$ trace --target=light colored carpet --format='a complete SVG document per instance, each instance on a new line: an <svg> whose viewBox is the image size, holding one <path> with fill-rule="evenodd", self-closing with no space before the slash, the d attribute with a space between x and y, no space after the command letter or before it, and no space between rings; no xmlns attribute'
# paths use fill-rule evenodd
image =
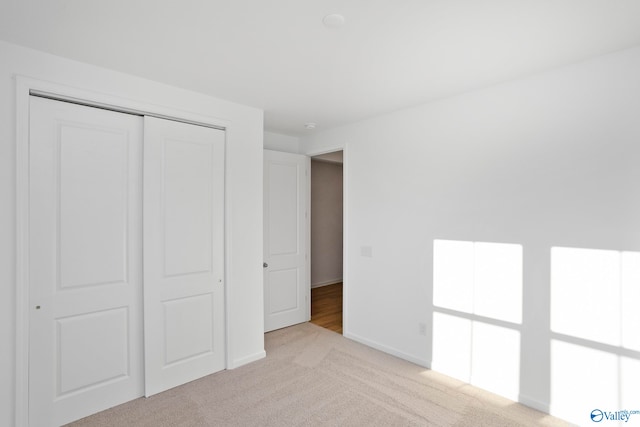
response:
<svg viewBox="0 0 640 427"><path fill-rule="evenodd" d="M454 426L506 426L568 426L565 422L437 373L354 342L310 323L306 323L265 334L267 358L234 370L220 372L146 399L141 398L75 422L71 426L146 426L153 427L176 426Z"/></svg>

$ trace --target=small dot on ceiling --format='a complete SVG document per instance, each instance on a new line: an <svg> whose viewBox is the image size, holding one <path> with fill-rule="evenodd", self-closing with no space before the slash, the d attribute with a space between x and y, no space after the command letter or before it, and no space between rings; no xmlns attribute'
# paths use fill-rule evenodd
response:
<svg viewBox="0 0 640 427"><path fill-rule="evenodd" d="M345 19L343 15L337 14L329 14L324 17L322 21L325 27L330 28L340 28L344 25L345 21Z"/></svg>

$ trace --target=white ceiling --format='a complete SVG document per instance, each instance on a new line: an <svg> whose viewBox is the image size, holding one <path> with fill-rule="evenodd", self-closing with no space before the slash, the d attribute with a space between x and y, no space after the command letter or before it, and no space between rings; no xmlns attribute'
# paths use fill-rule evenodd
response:
<svg viewBox="0 0 640 427"><path fill-rule="evenodd" d="M179 0L0 0L0 39L52 53L264 109L266 130L293 135L304 135L390 111L444 97L640 44L640 0ZM341 29L324 28L322 17L335 12L344 15L346 23ZM305 130L304 122L317 122L316 131Z"/></svg>

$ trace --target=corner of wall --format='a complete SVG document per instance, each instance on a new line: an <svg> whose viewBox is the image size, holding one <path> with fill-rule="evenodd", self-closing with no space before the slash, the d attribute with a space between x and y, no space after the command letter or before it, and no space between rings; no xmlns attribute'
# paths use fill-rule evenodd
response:
<svg viewBox="0 0 640 427"><path fill-rule="evenodd" d="M397 349L363 337L353 333L345 332L344 335L347 338L383 352L397 357L416 364L430 370L430 363L425 359L419 358L409 354L403 352Z"/></svg>
<svg viewBox="0 0 640 427"><path fill-rule="evenodd" d="M253 362L257 361L266 357L266 350L261 351L244 357L238 359L232 360L227 369L235 369Z"/></svg>
<svg viewBox="0 0 640 427"><path fill-rule="evenodd" d="M551 407L549 403L542 402L538 400L522 394L518 395L518 402L524 405L542 412L549 414L551 409Z"/></svg>

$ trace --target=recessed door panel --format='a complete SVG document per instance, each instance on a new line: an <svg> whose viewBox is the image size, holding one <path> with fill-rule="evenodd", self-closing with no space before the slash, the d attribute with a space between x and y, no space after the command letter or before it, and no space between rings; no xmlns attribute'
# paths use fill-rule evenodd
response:
<svg viewBox="0 0 640 427"><path fill-rule="evenodd" d="M213 310L213 294L201 295L164 302L164 310L166 330L165 355L165 366L195 358L210 355L213 351L213 331L214 325L212 316ZM190 331L186 335L184 331Z"/></svg>
<svg viewBox="0 0 640 427"><path fill-rule="evenodd" d="M213 165L211 161L213 153L213 145L208 141L200 142L167 139L164 143L163 195L164 233L164 249L165 277L206 272L210 272L212 259L211 223L212 207Z"/></svg>
<svg viewBox="0 0 640 427"><path fill-rule="evenodd" d="M269 282L270 286L268 290L269 292L267 296L269 307L269 312L273 314L278 314L289 311L299 309L299 290L298 269L287 269L285 270L273 271L269 272Z"/></svg>
<svg viewBox="0 0 640 427"><path fill-rule="evenodd" d="M273 255L296 255L299 250L299 226L300 196L298 187L300 183L298 178L301 166L297 163L288 163L275 161L270 163L268 170L268 192L270 196L269 205L269 253Z"/></svg>
<svg viewBox="0 0 640 427"><path fill-rule="evenodd" d="M57 320L57 327L58 383L57 398L93 387L97 387L107 382L127 377L130 371L129 356L130 349L128 340L129 318L129 310L125 307L73 316ZM96 360L101 368L96 370ZM80 347L77 343L83 343Z"/></svg>
<svg viewBox="0 0 640 427"><path fill-rule="evenodd" d="M90 128L78 123L60 123L58 135L59 153L59 171L58 206L60 211L58 228L60 251L60 288L66 288L104 284L126 281L127 255L127 230L128 208L127 192L129 159L127 134L123 131Z"/></svg>

